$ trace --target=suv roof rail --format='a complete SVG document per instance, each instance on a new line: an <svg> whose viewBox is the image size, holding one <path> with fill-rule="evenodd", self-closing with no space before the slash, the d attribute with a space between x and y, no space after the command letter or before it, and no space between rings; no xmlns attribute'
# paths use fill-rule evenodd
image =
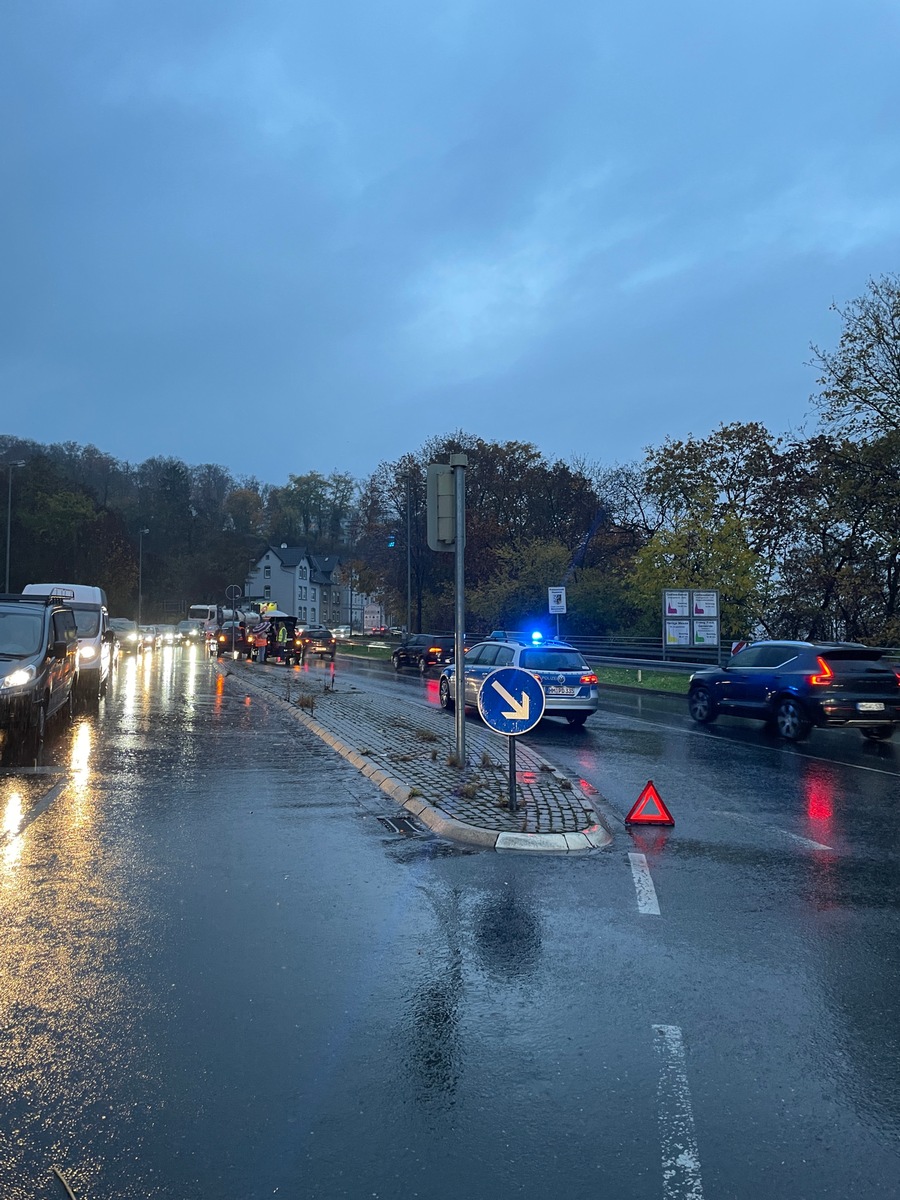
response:
<svg viewBox="0 0 900 1200"><path fill-rule="evenodd" d="M59 597L45 594L0 593L0 603L8 603L12 602L46 606L51 605L62 607L64 606L63 602Z"/></svg>

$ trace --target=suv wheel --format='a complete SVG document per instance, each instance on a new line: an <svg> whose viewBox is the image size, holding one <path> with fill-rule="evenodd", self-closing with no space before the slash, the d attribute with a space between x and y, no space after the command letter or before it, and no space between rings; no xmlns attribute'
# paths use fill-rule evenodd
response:
<svg viewBox="0 0 900 1200"><path fill-rule="evenodd" d="M426 674L429 665L424 656L419 657L418 667L419 671L422 675Z"/></svg>
<svg viewBox="0 0 900 1200"><path fill-rule="evenodd" d="M717 708L709 689L704 686L698 686L691 690L688 697L688 706L690 714L693 720L702 724L713 722L717 715Z"/></svg>
<svg viewBox="0 0 900 1200"><path fill-rule="evenodd" d="M442 709L449 710L453 708L453 698L452 700L449 681L446 676L442 676L440 681L439 690L439 699Z"/></svg>
<svg viewBox="0 0 900 1200"><path fill-rule="evenodd" d="M805 714L801 705L794 697L787 696L781 698L778 703L775 714L775 722L779 735L789 741L799 741L807 737L811 729L811 723Z"/></svg>
<svg viewBox="0 0 900 1200"><path fill-rule="evenodd" d="M568 724L577 727L583 727L589 714L586 712L565 713L566 720Z"/></svg>
<svg viewBox="0 0 900 1200"><path fill-rule="evenodd" d="M394 654L391 659L393 667L395 671L399 671L401 666L400 661L398 655Z"/></svg>

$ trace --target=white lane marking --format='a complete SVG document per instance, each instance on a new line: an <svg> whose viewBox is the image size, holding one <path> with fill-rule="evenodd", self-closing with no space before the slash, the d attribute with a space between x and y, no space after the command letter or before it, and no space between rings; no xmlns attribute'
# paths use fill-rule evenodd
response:
<svg viewBox="0 0 900 1200"><path fill-rule="evenodd" d="M761 820L744 814L721 810L710 810L710 815L722 815L739 821L743 821L781 834L809 848L818 850L833 851L832 847L775 826L767 825Z"/></svg>
<svg viewBox="0 0 900 1200"><path fill-rule="evenodd" d="M0 831L0 846L4 846L8 843L12 843L34 820L42 814L67 786L69 779L63 779L57 783L39 798L35 804L26 812L14 828L4 831Z"/></svg>
<svg viewBox="0 0 900 1200"><path fill-rule="evenodd" d="M613 711L612 715L632 721L641 725L687 736L696 736L710 740L727 741L729 745L740 746L750 749L758 748L766 751L793 755L806 761L815 761L838 767L846 767L885 775L900 779L900 772L881 769L837 759L832 759L805 753L797 747L791 748L767 745L761 741L757 747L752 747L747 743L717 737L703 731L672 726L623 713Z"/></svg>
<svg viewBox="0 0 900 1200"><path fill-rule="evenodd" d="M668 1025L653 1025L656 1050L661 1059L661 1071L657 1093L661 1139L664 1200L702 1200L703 1196L698 1145L696 1139L690 1091L686 1071L685 1052L681 1028Z"/></svg>
<svg viewBox="0 0 900 1200"><path fill-rule="evenodd" d="M639 912L650 915L661 915L657 896L645 855L641 853L629 852L629 857Z"/></svg>
<svg viewBox="0 0 900 1200"><path fill-rule="evenodd" d="M832 847L801 836L786 830L777 829L784 835L800 844L813 849L831 851Z"/></svg>

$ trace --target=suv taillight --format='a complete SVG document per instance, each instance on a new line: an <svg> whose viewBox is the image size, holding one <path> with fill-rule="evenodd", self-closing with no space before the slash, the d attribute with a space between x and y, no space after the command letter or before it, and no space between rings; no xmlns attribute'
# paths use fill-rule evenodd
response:
<svg viewBox="0 0 900 1200"><path fill-rule="evenodd" d="M833 672L825 660L821 657L817 657L817 662L820 668L821 673L810 675L807 681L812 685L826 685L830 684L834 676Z"/></svg>

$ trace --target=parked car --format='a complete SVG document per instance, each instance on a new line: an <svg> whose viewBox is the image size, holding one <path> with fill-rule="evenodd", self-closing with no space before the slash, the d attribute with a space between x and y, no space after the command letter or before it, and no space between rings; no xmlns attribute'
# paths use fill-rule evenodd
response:
<svg viewBox="0 0 900 1200"><path fill-rule="evenodd" d="M889 740L900 720L900 668L891 665L878 650L854 643L785 641L756 641L733 656L723 667L704 668L691 675L687 704L692 718L703 725L713 722L720 713L764 721L789 742L806 738L814 726L833 727L855 726L869 740Z"/></svg>
<svg viewBox="0 0 900 1200"><path fill-rule="evenodd" d="M141 652L143 645L138 628L135 622L128 618L110 618L109 625L115 636L121 653L128 653L137 654Z"/></svg>
<svg viewBox="0 0 900 1200"><path fill-rule="evenodd" d="M598 706L597 676L579 651L567 643L556 639L528 638L496 630L488 639L472 646L464 656L464 693L466 706L477 707L479 691L486 678L499 667L514 666L527 670L540 681L545 696L544 716L563 716L572 726L582 726ZM442 708L453 708L455 689L455 664L442 669L439 682L439 699Z"/></svg>
<svg viewBox="0 0 900 1200"><path fill-rule="evenodd" d="M391 660L394 669L398 671L405 667L415 667L424 675L431 665L444 665L453 661L455 644L453 635L418 634L407 637L392 651Z"/></svg>
<svg viewBox="0 0 900 1200"><path fill-rule="evenodd" d="M328 657L334 662L336 650L336 638L332 631L323 625L305 625L297 628L295 635L295 643L299 641L304 656L310 653L317 654L321 657Z"/></svg>
<svg viewBox="0 0 900 1200"><path fill-rule="evenodd" d="M29 743L38 746L43 739L47 723L57 712L64 712L72 718L78 670L78 631L74 613L53 596L27 595L0 595L0 736L3 754Z"/></svg>

